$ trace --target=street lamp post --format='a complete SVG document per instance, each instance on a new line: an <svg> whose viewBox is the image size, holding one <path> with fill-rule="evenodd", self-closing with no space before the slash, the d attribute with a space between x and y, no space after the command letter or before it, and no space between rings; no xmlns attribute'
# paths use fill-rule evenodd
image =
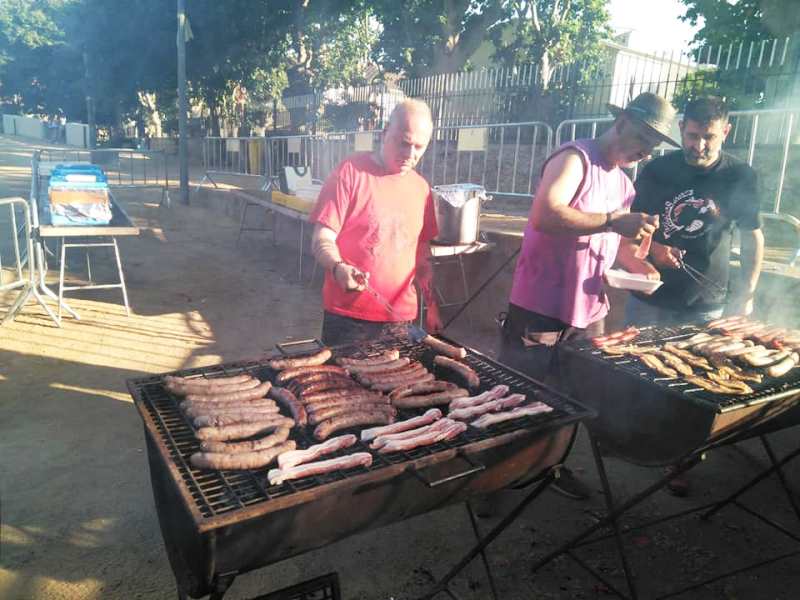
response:
<svg viewBox="0 0 800 600"><path fill-rule="evenodd" d="M186 83L186 17L185 0L177 0L177 17L178 21L177 46L178 87L179 107L179 166L180 200L185 206L189 204L187 129L187 119L188 107Z"/></svg>

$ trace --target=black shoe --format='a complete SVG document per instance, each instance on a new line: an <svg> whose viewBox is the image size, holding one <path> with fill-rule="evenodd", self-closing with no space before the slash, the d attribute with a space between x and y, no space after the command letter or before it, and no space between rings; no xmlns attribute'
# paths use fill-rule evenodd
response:
<svg viewBox="0 0 800 600"><path fill-rule="evenodd" d="M551 489L571 499L586 499L590 497L592 492L588 485L582 481L568 468L562 467L559 471L558 477L549 485Z"/></svg>

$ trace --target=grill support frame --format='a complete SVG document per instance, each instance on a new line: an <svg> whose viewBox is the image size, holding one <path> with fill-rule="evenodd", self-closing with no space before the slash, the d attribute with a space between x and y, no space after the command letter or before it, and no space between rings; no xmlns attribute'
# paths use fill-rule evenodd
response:
<svg viewBox="0 0 800 600"><path fill-rule="evenodd" d="M520 483L547 480L552 466L561 464L570 450L580 421L594 417L594 412L554 390L469 348L466 362L480 371L485 385L514 382L512 390L536 394L556 408L554 412L501 426L488 432L473 431L460 441L440 443L393 459L376 459L376 465L304 487L290 482L291 492L274 495L261 481L257 487L266 498L240 502L237 486L248 486L256 471L229 478L225 471L201 475L187 465L186 459L193 436L186 434L181 415L170 414L169 399L150 398L150 391L163 389L160 376L128 381L128 387L143 420L154 498L164 541L181 597L211 594L213 599L221 599L235 576L340 540L352 535ZM182 371L176 375L231 375L247 371L265 380L264 363L270 356L257 360ZM326 514L338 515L334 505L347 505L349 500L367 497L370 493L377 497L365 502L375 513L360 509L353 522L325 524L322 519ZM218 496L235 496L240 504L219 513L207 491L210 479ZM476 464L466 471L451 472L459 457ZM480 547L491 588L495 585L483 547ZM412 340L418 354L431 351ZM166 413L155 406L166 401ZM420 473L421 469L434 473L429 477ZM369 350L381 350L374 344Z"/></svg>
<svg viewBox="0 0 800 600"><path fill-rule="evenodd" d="M590 444L597 471L602 483L606 514L601 519L537 561L531 568L531 572L535 573L561 555L567 555L620 598L635 600L639 597L635 575L630 567L620 525L621 517L656 493L664 489L671 480L692 468L705 459L706 449L699 449L691 453L676 465L675 469L641 491L631 496L622 503L615 504L610 480L607 473L600 439L589 430ZM797 550L785 553L722 573L684 587L673 589L656 597L659 599L673 597L725 578L789 558L800 555L800 532L794 533L783 525L768 518L740 502L739 497L774 473L778 474L778 478L800 524L800 511L786 483L782 469L790 462L800 457L800 445L778 461L767 439L767 434L760 434L760 438L771 464L731 494L717 501L664 516L627 529L625 535L658 524L668 522L703 510L702 519L709 520L724 507L733 505L750 514L769 526L790 538L798 544ZM614 537L618 555L622 564L629 595L628 597L573 553L575 549ZM596 532L610 526L613 533L592 537Z"/></svg>

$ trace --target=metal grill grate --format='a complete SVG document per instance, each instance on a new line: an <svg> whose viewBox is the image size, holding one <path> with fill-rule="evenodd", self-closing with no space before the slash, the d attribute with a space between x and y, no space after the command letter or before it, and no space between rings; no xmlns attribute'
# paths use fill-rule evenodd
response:
<svg viewBox="0 0 800 600"><path fill-rule="evenodd" d="M138 408L149 417L168 451L168 457L175 465L201 518L208 519L298 492L340 481L352 476L406 462L412 462L436 453L461 448L494 437L520 430L542 431L558 427L592 416L591 410L473 350L469 350L465 361L481 376L482 384L477 393L485 391L498 384L508 385L513 391L544 402L555 409L551 412L504 422L485 429L470 428L457 438L410 451L387 454L374 454L373 465L290 481L272 487L266 480L267 469L240 471L205 471L193 468L188 461L189 456L201 448L189 422L178 408L178 399L163 388L161 376L131 380L127 383ZM359 346L344 346L335 348L336 356L366 357L390 348L397 348L402 355L422 362L441 379L452 379L452 375L433 366L433 354L427 346L404 339L390 338ZM274 381L276 372L268 367L269 356L259 361L246 361L183 371L178 375L210 377L227 376L247 372L260 379ZM292 437L301 449L317 443L304 429L294 429ZM398 417L404 419L420 414L425 410L401 410ZM360 442L344 452L370 451L368 447Z"/></svg>
<svg viewBox="0 0 800 600"><path fill-rule="evenodd" d="M711 407L715 411L721 413L776 400L796 393L800 384L800 371L794 369L781 378L765 378L760 384L748 383L753 389L754 393L742 396L734 396L714 393L700 388L680 379L673 379L657 376L638 359L631 356L615 356L606 354L594 347L590 341L583 340L569 346L567 351L575 351L587 358L612 365L615 369L631 375L644 378L669 393L676 394ZM706 330L697 326L692 325L679 327L654 327L642 328L634 343L644 345L651 343L661 343L685 339Z"/></svg>

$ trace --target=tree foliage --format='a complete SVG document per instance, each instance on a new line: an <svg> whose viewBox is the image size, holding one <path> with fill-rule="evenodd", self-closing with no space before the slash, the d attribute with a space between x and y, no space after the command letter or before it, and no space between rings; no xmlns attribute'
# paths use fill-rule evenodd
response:
<svg viewBox="0 0 800 600"><path fill-rule="evenodd" d="M380 60L388 70L403 71L411 77L458 71L464 68L468 60L488 37L491 31L501 26L508 18L508 12L504 0L410 0L403 2L392 0L381 0L371 3L383 27L380 39Z"/></svg>
<svg viewBox="0 0 800 600"><path fill-rule="evenodd" d="M699 45L705 44L720 45L735 42L787 36L800 30L800 15L797 0L740 0L734 2L715 0L681 0L687 8L682 19L694 26L703 23L695 36L695 43Z"/></svg>
<svg viewBox="0 0 800 600"><path fill-rule="evenodd" d="M578 61L589 67L599 64L603 50L601 42L611 36L605 0L511 0L507 5L512 14L508 26L512 32L510 36L503 30L496 29L491 33L496 49L495 57L507 65L533 63L540 66L541 87L546 89L549 85L556 66L571 64Z"/></svg>

